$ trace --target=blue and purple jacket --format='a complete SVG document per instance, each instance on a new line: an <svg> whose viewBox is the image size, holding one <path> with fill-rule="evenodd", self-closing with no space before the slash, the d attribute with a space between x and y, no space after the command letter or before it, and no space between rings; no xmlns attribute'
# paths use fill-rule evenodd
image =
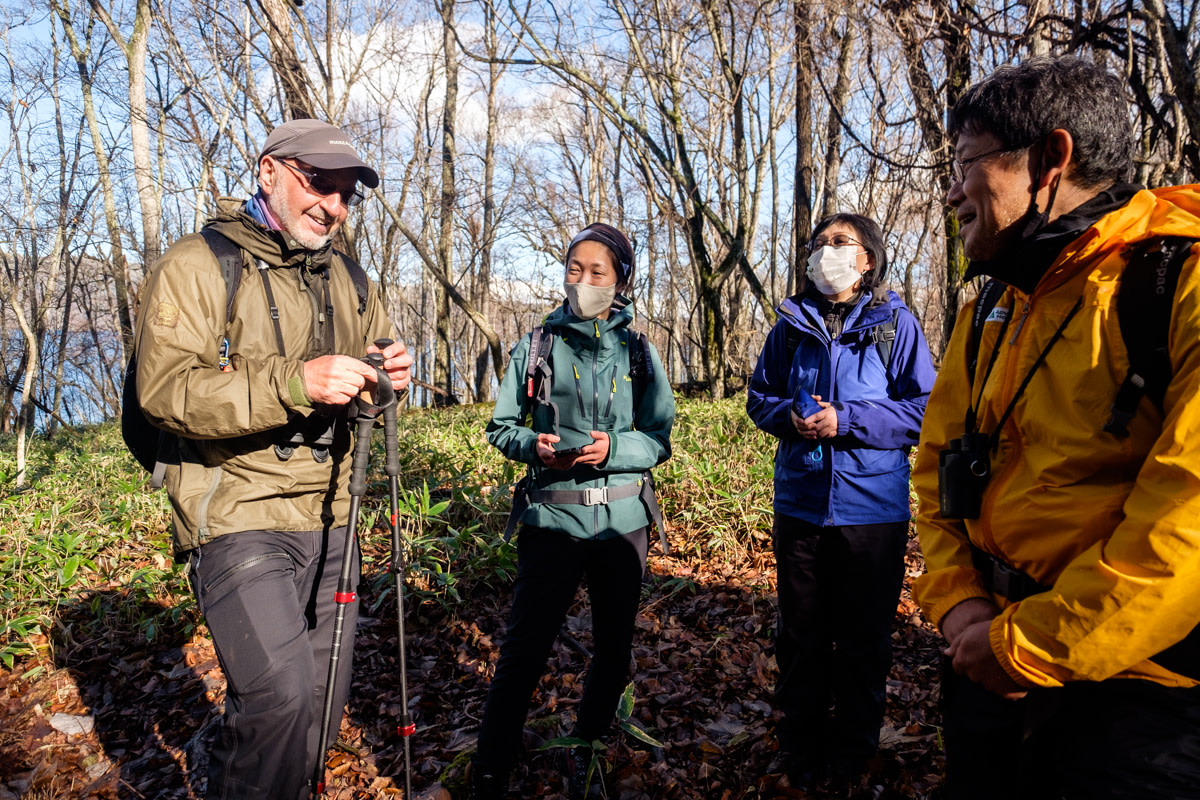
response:
<svg viewBox="0 0 1200 800"><path fill-rule="evenodd" d="M768 336L748 387L747 412L758 427L779 439L774 470L774 512L823 526L875 524L910 519L908 451L917 441L926 404L936 373L920 324L895 293L888 291L882 303L871 305L872 296L867 292L845 319L841 336L831 337L812 298L800 296L787 299L778 307L779 320ZM833 404L838 414L837 436L819 440L801 439L790 420L792 398L799 386ZM895 319L895 336L886 365L870 334L882 324ZM787 359L788 339L798 343L791 358Z"/></svg>

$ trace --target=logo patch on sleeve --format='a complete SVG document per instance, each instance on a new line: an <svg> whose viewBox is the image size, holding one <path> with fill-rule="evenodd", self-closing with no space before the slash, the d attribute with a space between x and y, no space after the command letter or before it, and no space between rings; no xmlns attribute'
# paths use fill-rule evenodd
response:
<svg viewBox="0 0 1200 800"><path fill-rule="evenodd" d="M157 326L169 328L175 328L178 324L180 313L180 309L176 305L161 300L156 306L153 319L153 323Z"/></svg>

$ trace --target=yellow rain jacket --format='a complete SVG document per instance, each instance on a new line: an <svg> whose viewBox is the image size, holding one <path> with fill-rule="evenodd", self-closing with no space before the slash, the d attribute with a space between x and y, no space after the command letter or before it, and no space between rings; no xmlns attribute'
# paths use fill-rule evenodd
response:
<svg viewBox="0 0 1200 800"><path fill-rule="evenodd" d="M1145 678L1169 686L1193 687L1198 682L1152 662L1154 656L1187 636L1200 622L1200 246L1194 247L1180 274L1169 338L1172 375L1162 413L1144 397L1125 439L1101 431L1130 363L1116 318L1117 287L1133 243L1164 236L1200 237L1200 185L1138 192L1127 205L1103 217L1064 249L1029 296L1010 287L996 305L1012 315L1003 341L997 341L1002 323L994 312L982 328L974 387L967 366L973 303L961 311L925 416L913 480L919 499L918 532L928 571L915 584L915 596L927 618L937 625L954 606L970 597L990 598L973 564L967 540L1052 589L1015 603L991 596L1003 610L990 627L991 646L1004 670L1023 685L1056 686L1068 681L1097 681L1116 676ZM993 351L999 347L991 375L982 389L978 430L991 434L1022 382L1079 298L1083 304L1030 382L1002 429L978 520L944 520L939 516L937 454L963 432L967 403L978 395Z"/></svg>

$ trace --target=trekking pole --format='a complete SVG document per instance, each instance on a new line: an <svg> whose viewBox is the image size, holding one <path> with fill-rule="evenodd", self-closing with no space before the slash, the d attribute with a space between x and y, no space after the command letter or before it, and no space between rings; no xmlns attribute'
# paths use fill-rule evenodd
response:
<svg viewBox="0 0 1200 800"><path fill-rule="evenodd" d="M335 596L336 607L330 659L325 692L314 777L315 792L319 796L325 792L325 765L328 747L329 729L332 720L336 677L339 665L346 606L357 599L351 580L353 559L352 552L357 532L357 522L361 500L366 490L366 472L369 459L372 429L383 408L395 405L395 393L389 376L381 369L383 358L378 354L370 354L362 360L377 370L376 404L369 403L359 398L352 400L349 407L355 411L356 437L349 487L351 498L342 565Z"/></svg>
<svg viewBox="0 0 1200 800"><path fill-rule="evenodd" d="M410 737L415 731L415 726L409 714L406 669L405 627L403 594L406 568L399 523L399 475L397 413L398 401L383 407L386 462L386 471L389 481L391 534L392 540L392 570L394 575L397 615L401 704L402 709L397 730L403 740L405 773L405 799L412 798ZM382 350L393 342L389 339L379 339L374 344Z"/></svg>

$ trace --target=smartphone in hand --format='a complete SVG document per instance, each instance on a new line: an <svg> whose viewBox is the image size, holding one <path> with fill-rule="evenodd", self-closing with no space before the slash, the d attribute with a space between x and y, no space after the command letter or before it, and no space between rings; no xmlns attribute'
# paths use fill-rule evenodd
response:
<svg viewBox="0 0 1200 800"><path fill-rule="evenodd" d="M793 398L791 409L801 419L806 419L822 410L822 406L803 388L798 388Z"/></svg>
<svg viewBox="0 0 1200 800"><path fill-rule="evenodd" d="M555 457L569 457L581 455L583 448L587 445L582 445L580 446L558 450L554 452Z"/></svg>

